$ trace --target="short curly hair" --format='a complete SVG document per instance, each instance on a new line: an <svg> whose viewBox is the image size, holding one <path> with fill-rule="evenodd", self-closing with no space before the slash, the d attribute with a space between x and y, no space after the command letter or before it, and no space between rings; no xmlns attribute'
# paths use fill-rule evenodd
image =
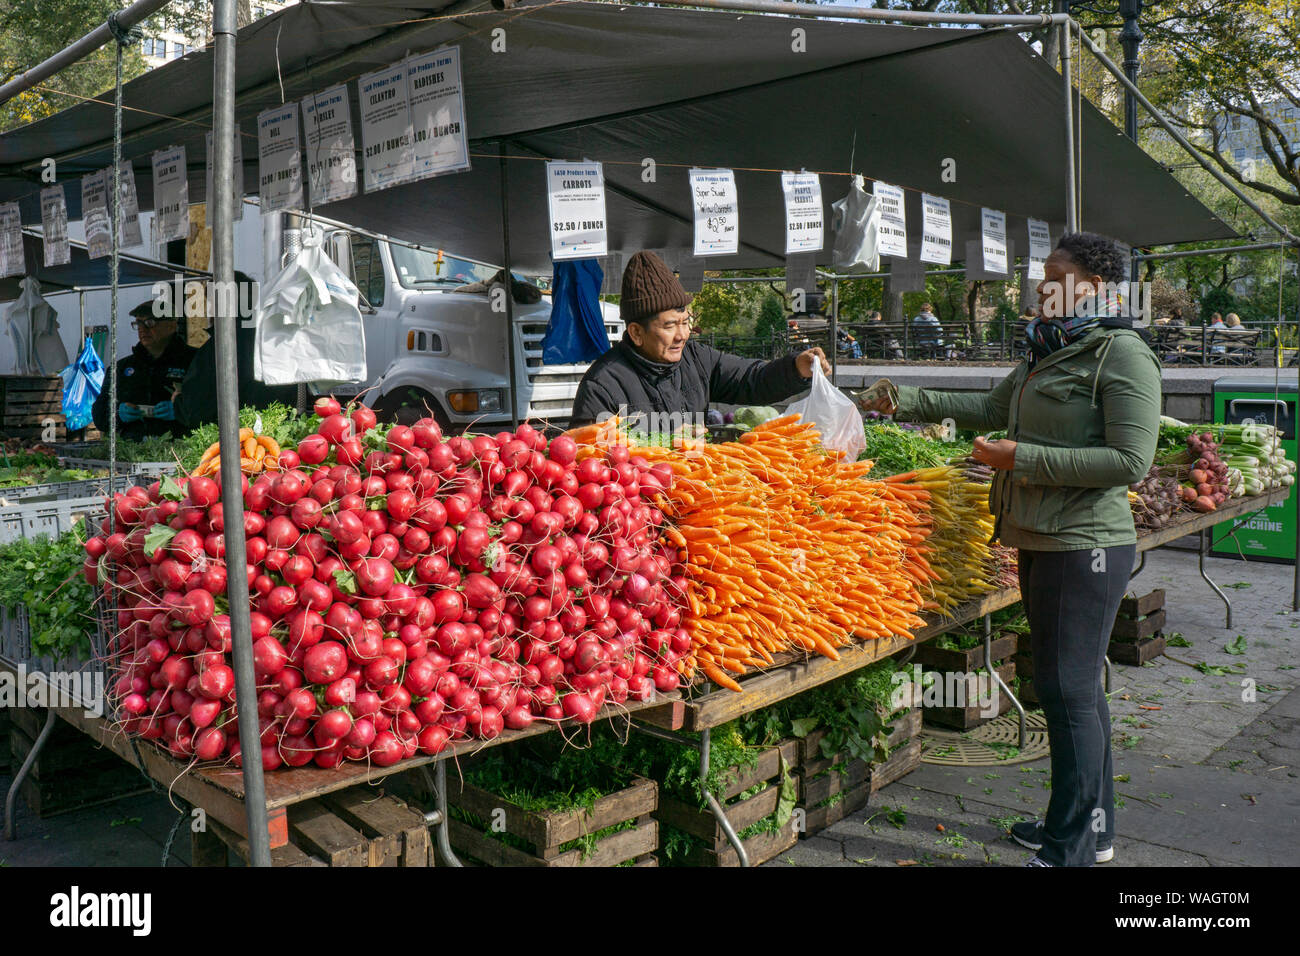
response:
<svg viewBox="0 0 1300 956"><path fill-rule="evenodd" d="M1076 265L1091 274L1101 276L1107 283L1122 283L1129 277L1129 259L1113 239L1097 234L1085 232L1065 233L1057 244L1056 251L1062 252Z"/></svg>

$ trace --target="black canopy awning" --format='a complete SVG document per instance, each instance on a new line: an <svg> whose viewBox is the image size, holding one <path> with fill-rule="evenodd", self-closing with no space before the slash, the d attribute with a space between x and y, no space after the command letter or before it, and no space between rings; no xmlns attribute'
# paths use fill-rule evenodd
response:
<svg viewBox="0 0 1300 956"><path fill-rule="evenodd" d="M1061 76L1013 31L929 28L582 2L447 15L447 3L311 2L286 8L239 31L236 115L243 134L244 183L253 194L257 183L255 116L273 105L285 99L299 98L444 43L460 45L473 169L314 208L316 213L406 240L434 244L486 262L501 260L499 143L508 155L512 259L520 271L547 272L550 268L543 158L604 161L611 250L691 247L688 166L737 168L742 251L707 261L713 269L775 265L784 260L784 209L778 172L801 169L820 172L826 206L846 193L852 171L907 188L909 233L920 237L920 190L951 199L955 256L980 234L980 206L1003 210L1018 253L1027 250L1026 218L1042 218L1062 232L1067 191ZM1232 237L1235 233L1087 101L1083 102L1080 227L1138 245ZM206 50L171 62L127 84L124 154L134 162L141 208L152 208L149 153L171 145L186 145L191 202L204 198L204 136L211 122L212 56ZM21 198L24 223L39 223L40 161L54 155L73 219L80 215L79 176L111 164L112 109L108 96L0 136L0 200ZM361 138L355 85L350 84L355 134ZM794 51L794 28L804 30L804 52ZM647 157L656 163L653 182L642 176ZM819 263L829 262L830 234Z"/></svg>

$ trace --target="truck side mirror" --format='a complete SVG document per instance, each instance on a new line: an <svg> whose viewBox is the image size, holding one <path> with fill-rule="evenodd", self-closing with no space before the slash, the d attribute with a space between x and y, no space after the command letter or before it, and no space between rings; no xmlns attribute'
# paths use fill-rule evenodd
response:
<svg viewBox="0 0 1300 956"><path fill-rule="evenodd" d="M349 276L355 278L352 255L351 238L350 234L343 230L335 230L328 234L326 240L326 247L327 253L337 266Z"/></svg>

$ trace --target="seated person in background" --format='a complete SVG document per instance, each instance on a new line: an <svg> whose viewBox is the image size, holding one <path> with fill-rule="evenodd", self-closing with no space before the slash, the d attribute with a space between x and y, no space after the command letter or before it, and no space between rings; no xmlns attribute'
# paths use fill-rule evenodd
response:
<svg viewBox="0 0 1300 956"><path fill-rule="evenodd" d="M912 319L913 337L923 351L937 354L942 348L943 344L941 322L933 312L933 305L929 303L924 303L920 312Z"/></svg>
<svg viewBox="0 0 1300 956"><path fill-rule="evenodd" d="M139 304L129 312L139 340L131 353L117 363L117 409L109 409L110 387L107 375L93 407L93 419L100 432L108 433L111 416L116 413L120 437L135 440L171 433L179 435L186 431L177 421L174 399L195 353L178 330L184 315L183 301L174 307L172 301L174 286L167 284L162 295Z"/></svg>
<svg viewBox="0 0 1300 956"><path fill-rule="evenodd" d="M297 401L297 386L269 386L254 378L254 355L256 330L251 320L253 307L257 301L255 282L243 272L235 272L237 310L239 314L236 331L239 406L264 407L274 402L294 407ZM184 431L190 431L202 424L217 421L216 372L215 340L210 337L197 351L185 374L176 401L176 416Z"/></svg>
<svg viewBox="0 0 1300 956"><path fill-rule="evenodd" d="M1238 315L1234 313L1230 313L1226 316L1225 325L1228 329L1238 330L1242 329L1241 321Z"/></svg>
<svg viewBox="0 0 1300 956"><path fill-rule="evenodd" d="M1184 328L1186 325L1181 308L1175 307L1172 312L1167 324L1173 327Z"/></svg>
<svg viewBox="0 0 1300 956"><path fill-rule="evenodd" d="M1209 324L1209 328L1214 329L1223 329L1227 328L1221 315L1217 311L1211 315L1211 321Z"/></svg>

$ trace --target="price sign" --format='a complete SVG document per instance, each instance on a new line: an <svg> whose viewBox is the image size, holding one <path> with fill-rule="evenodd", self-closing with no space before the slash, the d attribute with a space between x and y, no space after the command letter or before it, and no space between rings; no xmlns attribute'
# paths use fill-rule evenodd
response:
<svg viewBox="0 0 1300 956"><path fill-rule="evenodd" d="M302 107L306 141L306 155L310 193L313 203L322 204L349 198L356 193L356 172L355 149L347 85L340 85L303 100Z"/></svg>
<svg viewBox="0 0 1300 956"><path fill-rule="evenodd" d="M44 247L44 263L46 268L71 262L66 201L63 184L56 184L41 190L41 201Z"/></svg>
<svg viewBox="0 0 1300 956"><path fill-rule="evenodd" d="M1042 281L1045 277L1044 267L1045 259L1050 255L1051 245L1049 226L1047 222L1030 218L1028 222L1029 246L1028 279Z"/></svg>
<svg viewBox="0 0 1300 956"><path fill-rule="evenodd" d="M1001 276L1008 275L1008 261L1005 213L984 207L981 214L983 263L986 272Z"/></svg>
<svg viewBox="0 0 1300 956"><path fill-rule="evenodd" d="M824 241L824 218L819 177L815 174L784 172L782 176L782 187L785 201L786 221L786 254L821 251Z"/></svg>
<svg viewBox="0 0 1300 956"><path fill-rule="evenodd" d="M443 174L468 170L470 166L460 63L460 47L448 47L410 58L406 62L407 88L409 92L409 114L413 148L413 179L421 179Z"/></svg>
<svg viewBox="0 0 1300 956"><path fill-rule="evenodd" d="M587 163L547 162L546 166L552 254L555 260L579 259L605 256L607 252L607 228L602 163Z"/></svg>
<svg viewBox="0 0 1300 956"><path fill-rule="evenodd" d="M872 190L880 209L880 222L878 234L878 254L903 257L907 257L907 247L904 196L903 190L899 187L876 181Z"/></svg>
<svg viewBox="0 0 1300 956"><path fill-rule="evenodd" d="M922 194L923 210L922 241L920 256L921 262L947 266L951 264L952 249L950 204L947 199L926 194Z"/></svg>
<svg viewBox="0 0 1300 956"><path fill-rule="evenodd" d="M697 257L731 255L738 252L739 235L738 226L738 193L734 173L731 169L705 169L693 168L688 172L694 210L694 241L693 254Z"/></svg>
<svg viewBox="0 0 1300 956"><path fill-rule="evenodd" d="M188 239L189 229L188 200L188 188L185 147L181 146L153 153L152 161L154 212L154 228L157 241L164 242Z"/></svg>
<svg viewBox="0 0 1300 956"><path fill-rule="evenodd" d="M259 192L263 214L290 208L300 208L303 204L301 148L299 133L299 109L296 101L262 112L258 117L259 157Z"/></svg>

